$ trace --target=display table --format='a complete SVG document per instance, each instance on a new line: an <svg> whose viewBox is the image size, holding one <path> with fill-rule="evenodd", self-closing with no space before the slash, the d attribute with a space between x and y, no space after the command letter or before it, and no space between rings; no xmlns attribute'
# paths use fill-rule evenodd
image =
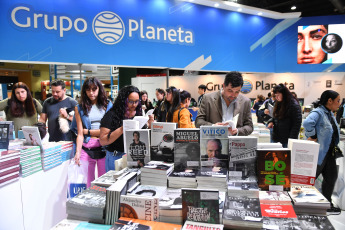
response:
<svg viewBox="0 0 345 230"><path fill-rule="evenodd" d="M63 219L67 217L66 212L67 190L67 177L68 167L70 160L64 162L60 165L45 172L43 171L36 173L25 178L21 178L17 181L7 185L0 187L0 203L2 210L0 217L0 229L33 230L44 230L49 229L55 225Z"/></svg>

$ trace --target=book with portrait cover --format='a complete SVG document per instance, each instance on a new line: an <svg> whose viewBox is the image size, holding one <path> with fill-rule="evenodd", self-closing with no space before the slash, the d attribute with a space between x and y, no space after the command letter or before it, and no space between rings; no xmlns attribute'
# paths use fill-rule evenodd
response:
<svg viewBox="0 0 345 230"><path fill-rule="evenodd" d="M32 146L39 146L43 149L40 135L38 128L39 127L31 126L23 126L22 128L24 136L26 140L26 144Z"/></svg>
<svg viewBox="0 0 345 230"><path fill-rule="evenodd" d="M109 230L164 230L180 230L182 226L181 225L166 223L153 221L149 221L137 219L121 217L117 220Z"/></svg>
<svg viewBox="0 0 345 230"><path fill-rule="evenodd" d="M257 147L258 139L257 137L249 136L229 136L229 180L236 180L240 179L244 180L248 178L252 180L257 180L256 175L256 162L257 158L256 151Z"/></svg>
<svg viewBox="0 0 345 230"><path fill-rule="evenodd" d="M126 130L126 136L125 140L127 148L125 151L127 154L127 166L130 168L140 168L150 161L150 130L146 129L129 129L131 130Z"/></svg>
<svg viewBox="0 0 345 230"><path fill-rule="evenodd" d="M202 222L216 224L220 224L219 207L219 191L210 189L182 189L182 211L183 221L189 221Z"/></svg>
<svg viewBox="0 0 345 230"><path fill-rule="evenodd" d="M196 229L211 230L223 230L224 226L225 225L219 224L215 224L203 223L190 221L186 221L183 226L181 230L189 230Z"/></svg>
<svg viewBox="0 0 345 230"><path fill-rule="evenodd" d="M258 191L233 191L226 196L223 211L223 223L226 228L232 228L237 229L242 228L262 228L262 216L260 206L259 196Z"/></svg>
<svg viewBox="0 0 345 230"><path fill-rule="evenodd" d="M0 148L1 152L3 150L8 150L9 144L9 126L11 125L7 124L0 124Z"/></svg>
<svg viewBox="0 0 345 230"><path fill-rule="evenodd" d="M261 190L268 191L290 191L291 181L291 151L286 148L282 149L263 149L257 150L257 169L258 185Z"/></svg>
<svg viewBox="0 0 345 230"><path fill-rule="evenodd" d="M151 147L150 152L152 161L159 161L170 162L168 163L174 162L174 131L177 127L177 123L159 122L152 122L151 127Z"/></svg>
<svg viewBox="0 0 345 230"><path fill-rule="evenodd" d="M200 161L201 167L217 167L228 168L229 155L228 146L229 141L228 138L228 127L222 126L200 126Z"/></svg>
<svg viewBox="0 0 345 230"><path fill-rule="evenodd" d="M335 230L335 229L329 220L327 216L319 215L314 215L307 214L303 215L297 215L300 225L303 230L318 229L331 230Z"/></svg>
<svg viewBox="0 0 345 230"><path fill-rule="evenodd" d="M154 220L154 198L150 196L128 195L121 195L120 200L120 216L122 217L126 217L130 218L137 219L152 221Z"/></svg>
<svg viewBox="0 0 345 230"><path fill-rule="evenodd" d="M313 141L290 139L288 141L288 147L291 151L291 183L297 184L314 185L315 183L315 178L317 166L318 156L320 145Z"/></svg>
<svg viewBox="0 0 345 230"><path fill-rule="evenodd" d="M191 129L179 128L174 131L174 150L175 148L174 157L174 165L175 169L183 170L187 168L199 168L200 154L200 129Z"/></svg>

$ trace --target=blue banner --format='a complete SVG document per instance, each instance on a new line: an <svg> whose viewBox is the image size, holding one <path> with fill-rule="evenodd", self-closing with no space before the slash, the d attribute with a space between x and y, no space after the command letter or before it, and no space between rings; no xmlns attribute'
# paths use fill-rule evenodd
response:
<svg viewBox="0 0 345 230"><path fill-rule="evenodd" d="M298 66L296 57L297 51L297 27L304 19L275 20L263 17L222 10L180 1L164 0L128 0L122 1L108 0L86 1L76 0L72 1L54 0L10 0L0 2L0 29L2 33L0 47L0 60L15 61L76 63L127 66L179 68L177 69L226 71L233 70L248 72L295 72L322 71L330 65ZM344 71L343 66L338 67L333 71ZM333 20L341 21L344 17Z"/></svg>

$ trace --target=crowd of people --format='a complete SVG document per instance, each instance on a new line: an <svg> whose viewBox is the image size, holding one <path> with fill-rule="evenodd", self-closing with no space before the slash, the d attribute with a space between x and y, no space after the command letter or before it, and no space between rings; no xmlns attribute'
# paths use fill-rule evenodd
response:
<svg viewBox="0 0 345 230"><path fill-rule="evenodd" d="M75 139L76 146L74 160L79 166L82 161L88 161L88 172L87 187L94 180L96 164L98 171L98 177L115 168L114 161L121 158L125 153L123 139L123 120L132 119L136 116L141 116L153 109L153 113L149 115L149 120L143 128L151 128L152 121L177 123L178 128L198 128L203 125L216 125L227 126L229 135L247 136L253 132L253 126L251 109L255 109L258 122L264 123L271 130L271 142L279 142L286 148L289 138L297 139L302 125L302 111L296 96L283 84L276 85L268 95L267 100L259 94L252 107L251 100L240 93L243 86L243 78L240 72L233 71L226 74L221 90L206 94L206 85L200 85L197 106L198 113L194 123L189 109L192 97L188 91L176 88L172 86L166 89L156 89L157 103L152 104L146 91L140 91L137 87L130 85L120 89L114 103L109 99L101 82L95 77L90 77L85 80L81 89L81 96L78 102L66 95L66 87L63 80L55 80L51 82L52 96L43 101L43 106L32 96L27 86L20 81L13 86L11 98L0 101L0 110L5 111L7 120L13 121L16 135L23 125L34 125L44 129L47 122L48 126L49 141L70 141ZM331 203L331 197L337 176L337 168L335 164L335 159L340 156L338 145L339 141L339 126L334 115L340 105L340 94L331 90L323 92L316 109L312 110L303 123L308 140L318 142L320 146L316 176L323 174L322 192ZM207 148L207 158L215 158L221 156L219 144L216 139L209 142ZM65 119L71 127L69 132L65 132L59 119ZM230 126L228 122L238 115L236 127ZM337 211L333 204L331 209Z"/></svg>

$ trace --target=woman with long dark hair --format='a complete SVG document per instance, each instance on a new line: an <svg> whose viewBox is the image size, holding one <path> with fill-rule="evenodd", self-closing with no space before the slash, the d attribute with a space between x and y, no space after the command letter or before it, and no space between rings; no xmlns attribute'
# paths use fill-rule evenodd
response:
<svg viewBox="0 0 345 230"><path fill-rule="evenodd" d="M141 102L142 106L143 111L144 109L145 115L149 110L154 108L151 102L148 98L148 94L147 91L143 90L140 93Z"/></svg>
<svg viewBox="0 0 345 230"><path fill-rule="evenodd" d="M120 158L124 155L123 130L123 120L132 119L136 116L142 116L142 109L140 101L140 92L138 88L134 86L130 85L121 88L112 108L106 113L101 122L100 139L101 145L106 146L107 153L106 156L106 171L113 170L115 169L114 161ZM153 115L150 115L148 124L149 128L153 119Z"/></svg>
<svg viewBox="0 0 345 230"><path fill-rule="evenodd" d="M336 160L336 150L339 142L340 130L335 118L334 113L338 108L340 104L340 94L332 90L327 90L322 93L319 103L316 103L317 108L311 111L310 113L303 123L303 127L305 128L305 134L308 140L318 142L320 145L318 157L318 161L316 175L316 179L321 174L323 175L322 188L322 193L331 204L331 208L327 210L329 214L340 214L340 209L333 206L331 198L338 175ZM337 155L341 157L341 154Z"/></svg>
<svg viewBox="0 0 345 230"><path fill-rule="evenodd" d="M100 126L101 120L106 112L112 107L112 103L108 100L102 83L95 77L89 77L84 82L81 91L80 103L75 107L75 116L74 120L77 126L76 154L74 158L77 164L80 165L80 160L88 161L88 167L87 188L95 178L95 166L97 163L98 176L102 175L106 172L105 167L105 151L103 150L99 140L100 134Z"/></svg>
<svg viewBox="0 0 345 230"><path fill-rule="evenodd" d="M273 128L272 138L274 142L279 142L284 146L282 147L287 147L288 142L288 138L297 139L299 134L302 120L301 108L297 100L291 93L287 87L283 84L278 84L280 85L275 86L273 91L276 97L276 102L273 111L273 118L268 121L268 128Z"/></svg>
<svg viewBox="0 0 345 230"><path fill-rule="evenodd" d="M188 91L182 90L179 91L178 90L174 96L173 101L173 102L168 111L167 116L167 122L173 122L178 124L178 128L195 128L195 126L192 122L192 115L189 111L188 108L190 104L191 100L191 95Z"/></svg>
<svg viewBox="0 0 345 230"><path fill-rule="evenodd" d="M29 89L26 84L22 82L19 82L13 85L11 98L0 101L0 111L5 111L7 121L13 121L15 133L16 137L18 137L18 130L20 130L22 126L31 126L38 122L38 116L42 111L42 106L37 100L33 98Z"/></svg>
<svg viewBox="0 0 345 230"><path fill-rule="evenodd" d="M172 105L174 96L177 92L177 91L176 87L172 86L170 86L170 87L166 89L166 95L164 100L157 109L157 115L156 120L159 122L166 122L167 114L171 105Z"/></svg>

